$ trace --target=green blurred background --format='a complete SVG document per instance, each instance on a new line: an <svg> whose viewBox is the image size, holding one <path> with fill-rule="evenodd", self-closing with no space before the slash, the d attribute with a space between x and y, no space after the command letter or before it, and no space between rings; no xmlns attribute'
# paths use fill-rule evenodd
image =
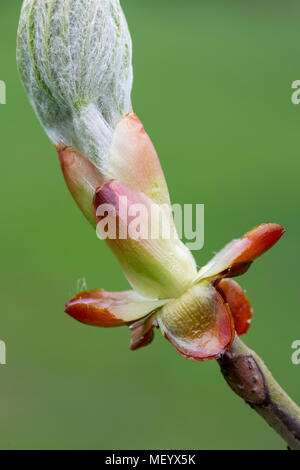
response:
<svg viewBox="0 0 300 470"><path fill-rule="evenodd" d="M255 413L231 392L221 376L216 362L195 363L181 358L158 331L151 346L135 352L128 350L129 333L126 328L100 329L83 326L64 315L64 302L77 291L77 279L86 278L88 288L126 289L128 285L117 263L106 246L99 241L73 202L64 184L55 151L36 118L18 79L15 62L15 41L21 0L1 0L0 12L0 78L7 84L7 105L0 105L1 169L1 299L0 338L7 343L7 366L0 366L0 448L163 449L283 449L286 445ZM256 315L245 342L263 357L276 377L296 401L300 402L300 367L291 363L291 342L300 338L299 287L299 169L299 138L300 108L291 103L291 82L300 78L299 45L300 5L297 1L219 0L123 0L123 4L133 37L135 78L133 94L134 107L155 143L166 174L173 203L205 203L205 248L194 255L199 265L207 261L215 250L259 223L271 221L286 225L287 233L278 245L260 259L240 281L253 303Z"/></svg>

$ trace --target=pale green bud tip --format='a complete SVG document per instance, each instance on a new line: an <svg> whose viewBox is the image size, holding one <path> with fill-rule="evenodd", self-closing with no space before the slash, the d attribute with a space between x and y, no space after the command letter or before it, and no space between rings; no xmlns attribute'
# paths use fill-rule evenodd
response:
<svg viewBox="0 0 300 470"><path fill-rule="evenodd" d="M131 110L132 64L132 48L130 35L119 0L25 0L22 8L18 32L17 61L21 79L39 119L54 144L62 143L66 145L76 147L90 157L100 169L105 169L108 147L111 141L113 130L120 119Z"/></svg>

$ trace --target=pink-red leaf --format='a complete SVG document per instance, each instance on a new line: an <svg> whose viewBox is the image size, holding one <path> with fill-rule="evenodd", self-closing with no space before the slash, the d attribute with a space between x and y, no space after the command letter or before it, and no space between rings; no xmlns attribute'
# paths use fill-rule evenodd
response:
<svg viewBox="0 0 300 470"><path fill-rule="evenodd" d="M239 239L234 240L227 245L210 260L208 264L201 268L196 278L195 283L203 279L215 277L233 277L244 273L255 259L273 246L281 237L285 231L284 227L277 224L270 223L266 224L262 224L256 227Z"/></svg>
<svg viewBox="0 0 300 470"><path fill-rule="evenodd" d="M124 324L128 324L141 318L163 305L166 301L161 301L149 299L145 299L133 291L113 292L109 292L102 290L92 290L85 292L79 293L67 303L65 312L75 319L83 323L94 326L107 327L119 326Z"/></svg>
<svg viewBox="0 0 300 470"><path fill-rule="evenodd" d="M246 333L250 327L251 321L253 315L253 311L250 303L243 289L239 285L238 283L231 279L223 279L217 284L217 289L220 293L227 304L229 305L234 322L236 332L239 336Z"/></svg>

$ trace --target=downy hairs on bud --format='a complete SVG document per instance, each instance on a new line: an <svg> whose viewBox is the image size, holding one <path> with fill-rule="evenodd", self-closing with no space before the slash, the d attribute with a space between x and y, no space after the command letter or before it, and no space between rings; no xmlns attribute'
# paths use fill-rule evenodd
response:
<svg viewBox="0 0 300 470"><path fill-rule="evenodd" d="M104 171L107 157L107 150L110 144L114 128L120 119L131 110L131 92L133 75L132 68L132 43L126 20L118 0L24 0L18 31L17 58L19 73L32 105L40 121L54 144L62 143L67 146L73 146L90 157L97 167Z"/></svg>

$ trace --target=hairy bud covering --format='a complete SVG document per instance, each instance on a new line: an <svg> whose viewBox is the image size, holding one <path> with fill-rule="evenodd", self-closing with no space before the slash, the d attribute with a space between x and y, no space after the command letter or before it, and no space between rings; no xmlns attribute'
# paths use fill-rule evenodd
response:
<svg viewBox="0 0 300 470"><path fill-rule="evenodd" d="M99 167L105 171L107 157L107 150L112 138L113 130L120 119L131 110L132 64L132 51L131 40L126 21L119 0L25 0L23 4L18 32L17 61L22 81L38 117L53 143L76 147L87 155Z"/></svg>

